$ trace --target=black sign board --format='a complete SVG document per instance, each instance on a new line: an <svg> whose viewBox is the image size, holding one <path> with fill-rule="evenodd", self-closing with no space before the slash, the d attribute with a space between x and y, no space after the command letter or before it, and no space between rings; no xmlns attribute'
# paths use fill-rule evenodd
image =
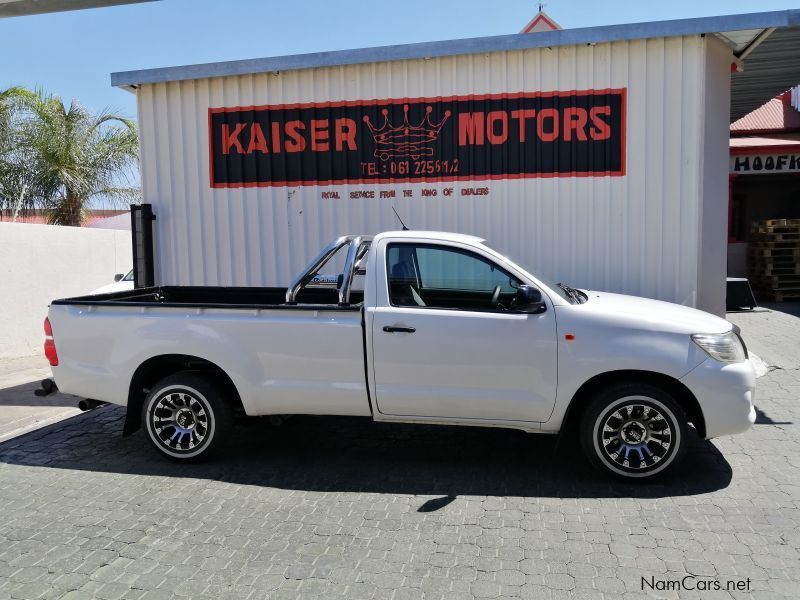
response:
<svg viewBox="0 0 800 600"><path fill-rule="evenodd" d="M280 186L502 179L535 177L620 176L625 174L625 89L538 93L523 93L431 98L397 99L209 109L210 174L212 187Z"/></svg>

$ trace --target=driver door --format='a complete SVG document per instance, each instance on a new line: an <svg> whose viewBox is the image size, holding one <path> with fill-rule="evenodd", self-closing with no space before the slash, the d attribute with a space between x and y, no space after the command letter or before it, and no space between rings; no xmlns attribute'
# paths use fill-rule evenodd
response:
<svg viewBox="0 0 800 600"><path fill-rule="evenodd" d="M554 405L557 379L555 314L551 305L541 314L518 314L508 308L521 282L487 257L467 249L427 243L403 242L387 245L385 271L387 279L386 301L373 308L372 331L373 370L378 411L384 415L463 420L547 421Z"/></svg>

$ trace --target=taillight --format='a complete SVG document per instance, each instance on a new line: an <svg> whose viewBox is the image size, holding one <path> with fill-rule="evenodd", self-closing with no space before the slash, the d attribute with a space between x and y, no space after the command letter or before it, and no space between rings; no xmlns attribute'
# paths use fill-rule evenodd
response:
<svg viewBox="0 0 800 600"><path fill-rule="evenodd" d="M51 366L58 366L59 362L56 348L53 336L52 327L48 317L44 321L44 330L46 338L44 345L44 353L46 358L48 359Z"/></svg>

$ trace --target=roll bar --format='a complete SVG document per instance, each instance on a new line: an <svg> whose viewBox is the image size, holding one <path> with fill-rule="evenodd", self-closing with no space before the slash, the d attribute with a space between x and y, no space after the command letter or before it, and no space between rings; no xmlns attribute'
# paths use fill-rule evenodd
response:
<svg viewBox="0 0 800 600"><path fill-rule="evenodd" d="M372 241L372 236L365 236L347 235L338 238L329 244L311 261L300 275L293 280L287 289L285 299L287 304L295 304L297 296L301 290L310 285L314 287L329 287L334 282L322 281L314 282L318 272L343 246L348 245L343 275L336 280L335 284L338 289L338 300L340 305L346 305L350 303L350 295L352 283L358 263L365 255Z"/></svg>

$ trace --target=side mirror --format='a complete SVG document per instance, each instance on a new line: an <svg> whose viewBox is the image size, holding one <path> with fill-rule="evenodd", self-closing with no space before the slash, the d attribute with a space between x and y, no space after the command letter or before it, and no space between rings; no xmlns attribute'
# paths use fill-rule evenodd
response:
<svg viewBox="0 0 800 600"><path fill-rule="evenodd" d="M118 273L114 275L114 281L117 282L118 282L123 279L124 275L125 274L119 273Z"/></svg>
<svg viewBox="0 0 800 600"><path fill-rule="evenodd" d="M541 291L529 285L520 285L513 300L512 308L518 312L536 314L546 311L546 305L542 298Z"/></svg>

